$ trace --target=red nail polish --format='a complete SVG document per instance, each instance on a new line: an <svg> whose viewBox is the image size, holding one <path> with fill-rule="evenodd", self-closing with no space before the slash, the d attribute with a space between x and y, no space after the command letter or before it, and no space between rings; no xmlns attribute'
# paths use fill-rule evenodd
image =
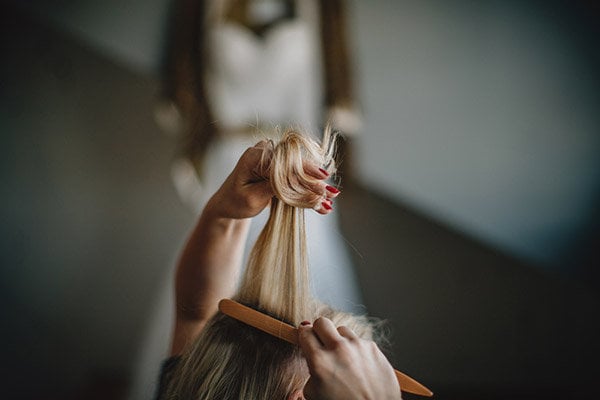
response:
<svg viewBox="0 0 600 400"><path fill-rule="evenodd" d="M301 324L303 326L311 325L310 324L310 322L305 320L306 321L302 321Z"/></svg>
<svg viewBox="0 0 600 400"><path fill-rule="evenodd" d="M324 208L327 210L332 210L332 206L328 204L328 203L324 201L325 202L322 202L323 209Z"/></svg>
<svg viewBox="0 0 600 400"><path fill-rule="evenodd" d="M334 194L336 194L340 192L340 190L332 186L328 185L325 186L326 190Z"/></svg>
<svg viewBox="0 0 600 400"><path fill-rule="evenodd" d="M319 168L319 172L320 170L324 175L329 176L329 174L325 169L321 168Z"/></svg>

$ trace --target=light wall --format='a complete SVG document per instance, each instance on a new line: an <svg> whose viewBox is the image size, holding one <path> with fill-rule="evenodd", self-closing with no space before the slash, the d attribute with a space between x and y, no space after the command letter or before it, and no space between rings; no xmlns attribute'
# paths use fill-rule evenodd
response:
<svg viewBox="0 0 600 400"><path fill-rule="evenodd" d="M544 266L558 266L572 257L582 236L590 226L593 213L600 201L600 126L598 76L590 57L594 44L571 13L576 7L560 7L550 2L487 1L483 2L449 1L354 1L354 25L366 121L365 132L358 148L364 181L440 221L509 253Z"/></svg>

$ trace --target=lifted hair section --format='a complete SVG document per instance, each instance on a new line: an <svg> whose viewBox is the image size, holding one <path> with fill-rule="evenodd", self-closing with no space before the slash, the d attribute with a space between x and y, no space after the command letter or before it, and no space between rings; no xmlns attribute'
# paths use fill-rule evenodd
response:
<svg viewBox="0 0 600 400"><path fill-rule="evenodd" d="M330 318L336 326L344 325L355 331L357 335L366 339L372 339L373 328L367 318L337 311L315 300L310 292L304 216L304 208L312 208L323 199L309 189L320 181L304 172L304 165L313 164L323 168L332 174L336 170L333 162L335 137L327 128L322 143L294 130L286 131L279 142L272 147L272 154L263 158L270 173L270 180L276 195L271 202L270 216L252 251L236 297L238 301L296 326L303 320L314 320L321 316ZM218 312L211 320L183 355L167 391L167 399L206 400L286 400L295 390L302 389L308 378L308 370L299 348L267 334Z"/></svg>
<svg viewBox="0 0 600 400"><path fill-rule="evenodd" d="M252 250L237 298L241 302L271 314L296 326L303 320L314 315L316 305L310 292L304 212L304 208L313 208L322 201L322 195L316 194L311 189L320 184L319 180L305 172L304 166L310 164L325 168L332 174L335 170L333 159L335 138L330 129L326 129L322 144L307 136L291 130L284 133L279 143L274 146L269 168L271 184L276 196L272 199L269 218Z"/></svg>

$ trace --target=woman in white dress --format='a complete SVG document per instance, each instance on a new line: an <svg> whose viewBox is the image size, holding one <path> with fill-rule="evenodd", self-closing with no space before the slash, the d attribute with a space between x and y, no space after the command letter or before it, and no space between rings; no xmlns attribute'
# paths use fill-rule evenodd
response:
<svg viewBox="0 0 600 400"><path fill-rule="evenodd" d="M171 45L165 71L165 96L181 116L177 129L182 140L181 155L173 164L173 178L178 191L184 201L197 212L202 208L208 195L216 190L245 149L259 140L276 134L276 127L295 127L317 133L325 120L331 121L335 128L347 136L357 132L357 123L350 81L342 2L338 0L228 0L197 1L182 0L174 11L176 24L170 39ZM348 311L361 302L352 271L350 259L338 229L337 217L327 219L313 218L308 221L314 288L317 296L332 305ZM259 222L254 229L256 236L261 227Z"/></svg>
<svg viewBox="0 0 600 400"><path fill-rule="evenodd" d="M179 195L194 211L200 211L210 195L216 191L245 149L262 139L277 134L277 127L284 129L290 126L316 133L326 120L346 136L357 132L358 125L351 88L341 0L221 0L203 1L181 0L175 6L165 72L164 101L157 111L157 120L164 129L178 134L181 140L181 154L173 163L172 176ZM308 247L314 294L321 300L342 310L360 312L360 292L352 269L351 260L339 229L335 212L324 219L307 213L307 227ZM143 398L145 390L157 377L160 360L164 358L173 303L171 281L168 281L141 350L140 364L133 390L133 398ZM266 221L267 212L253 221L248 242L250 247ZM347 148L347 139L340 147Z"/></svg>

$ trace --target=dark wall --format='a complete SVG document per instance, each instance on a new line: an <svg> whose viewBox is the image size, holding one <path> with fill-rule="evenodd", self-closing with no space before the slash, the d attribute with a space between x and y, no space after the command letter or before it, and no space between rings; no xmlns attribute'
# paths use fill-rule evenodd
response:
<svg viewBox="0 0 600 400"><path fill-rule="evenodd" d="M598 290L592 283L570 278L558 273L549 273L494 250L475 240L441 225L379 194L359 188L346 193L342 203L343 226L347 239L353 245L357 271L364 293L367 308L372 315L386 319L392 334L392 357L397 368L429 384L439 399L577 399L589 398L594 392L599 369L594 365L600 354L600 345L597 340L600 335L600 298Z"/></svg>
<svg viewBox="0 0 600 400"><path fill-rule="evenodd" d="M153 122L152 113L156 83L117 66L69 38L48 29L4 7L1 15L2 47L0 107L0 127L2 134L0 231L1 245L0 295L3 313L1 328L4 366L1 380L11 398L64 398L97 386L99 382L107 382L124 394L136 353L162 280L167 277L180 244L194 216L182 206L170 182L169 171L173 141L160 132Z"/></svg>

